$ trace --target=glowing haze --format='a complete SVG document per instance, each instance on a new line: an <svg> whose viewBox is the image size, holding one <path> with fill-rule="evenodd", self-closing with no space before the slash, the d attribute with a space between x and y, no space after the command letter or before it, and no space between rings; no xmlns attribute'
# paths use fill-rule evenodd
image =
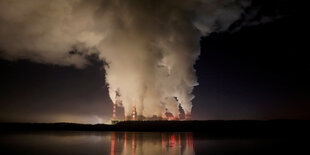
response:
<svg viewBox="0 0 310 155"><path fill-rule="evenodd" d="M88 65L87 56L95 54L105 63L106 79L111 99L115 101L116 90L119 90L120 98L125 109L125 114L130 115L132 105L136 105L138 114L146 116L162 116L166 109L177 116L179 112L178 105L182 106L186 114L190 114L192 106L191 100L195 97L192 93L194 86L198 84L194 66L200 52L199 45L200 35L207 35L211 32L225 30L240 16L242 8L246 5L245 1L223 0L111 0L26 0L0 0L0 56L8 60L27 59L40 63L44 63L68 66L72 65L78 68Z"/></svg>

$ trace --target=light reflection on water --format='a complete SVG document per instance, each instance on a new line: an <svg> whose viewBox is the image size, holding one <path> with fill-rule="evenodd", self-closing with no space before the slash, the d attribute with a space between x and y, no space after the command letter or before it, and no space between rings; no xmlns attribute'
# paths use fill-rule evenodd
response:
<svg viewBox="0 0 310 155"><path fill-rule="evenodd" d="M0 133L0 154L73 154L92 154L115 155L170 155L215 154L247 154L278 154L290 152L290 151L297 155L296 151L304 151L302 145L301 141L292 139L276 138L211 138L203 133L177 132L94 132L71 132L73 131L63 132L35 132L13 133Z"/></svg>
<svg viewBox="0 0 310 155"><path fill-rule="evenodd" d="M37 133L18 133L4 134L0 135L0 146L4 146L5 149L0 149L0 154L8 153L13 154L13 153L24 154L99 154L122 155L153 155L160 154L189 155L194 154L194 141L192 133L182 133L174 132L176 133L144 132L39 132Z"/></svg>
<svg viewBox="0 0 310 155"><path fill-rule="evenodd" d="M151 133L119 132L111 132L111 155L120 154L125 155L130 154L134 155L147 154L176 154L174 155L184 154L189 155L194 154L193 147L194 146L193 137L192 133ZM131 147L127 147L128 144Z"/></svg>

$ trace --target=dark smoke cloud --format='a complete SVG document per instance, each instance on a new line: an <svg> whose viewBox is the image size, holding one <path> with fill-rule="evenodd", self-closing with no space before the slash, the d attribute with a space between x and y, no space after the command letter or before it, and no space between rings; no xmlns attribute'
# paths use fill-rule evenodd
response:
<svg viewBox="0 0 310 155"><path fill-rule="evenodd" d="M228 30L228 31L232 32L236 32L245 27L248 27L272 22L286 18L291 17L293 16L291 15L296 15L299 9L297 9L300 4L299 2L294 2L290 0L271 0L273 1L265 0L254 0L249 2L244 9L244 10L239 19L232 24L230 26ZM299 16L301 15L297 15L297 17Z"/></svg>

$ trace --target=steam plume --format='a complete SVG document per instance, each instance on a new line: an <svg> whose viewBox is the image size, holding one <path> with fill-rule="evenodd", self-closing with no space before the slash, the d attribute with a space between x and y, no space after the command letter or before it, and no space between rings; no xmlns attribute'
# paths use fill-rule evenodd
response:
<svg viewBox="0 0 310 155"><path fill-rule="evenodd" d="M149 116L157 115L162 116L167 108L174 116L178 116L179 110L178 105L182 106L186 114L190 114L192 106L191 100L195 97L192 93L193 89L198 83L193 66L199 55L199 40L201 35L207 35L212 32L226 30L233 21L238 19L245 1L228 0L109 0L31 0L0 0L0 57L11 60L22 59L29 59L36 62L68 66L72 65L78 68L82 68L89 63L85 56L93 54L97 54L101 60L106 62L105 68L106 72L106 81L108 85L111 99L114 100L116 89L121 94L121 98L126 114L130 113L131 106L136 105L138 114ZM74 50L78 52L68 52Z"/></svg>

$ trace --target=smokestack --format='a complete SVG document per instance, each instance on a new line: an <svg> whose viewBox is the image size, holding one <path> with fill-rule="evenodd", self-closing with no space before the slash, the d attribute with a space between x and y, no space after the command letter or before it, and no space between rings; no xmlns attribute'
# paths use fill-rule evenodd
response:
<svg viewBox="0 0 310 155"><path fill-rule="evenodd" d="M117 105L121 103L120 99L119 101L120 95L119 89L118 89L116 90L115 91L115 101L113 105L113 120L117 119L116 118L116 113Z"/></svg>
<svg viewBox="0 0 310 155"><path fill-rule="evenodd" d="M136 106L134 105L132 109L132 120L136 120Z"/></svg>
<svg viewBox="0 0 310 155"><path fill-rule="evenodd" d="M117 119L116 118L116 111L117 99L113 105L113 120Z"/></svg>

